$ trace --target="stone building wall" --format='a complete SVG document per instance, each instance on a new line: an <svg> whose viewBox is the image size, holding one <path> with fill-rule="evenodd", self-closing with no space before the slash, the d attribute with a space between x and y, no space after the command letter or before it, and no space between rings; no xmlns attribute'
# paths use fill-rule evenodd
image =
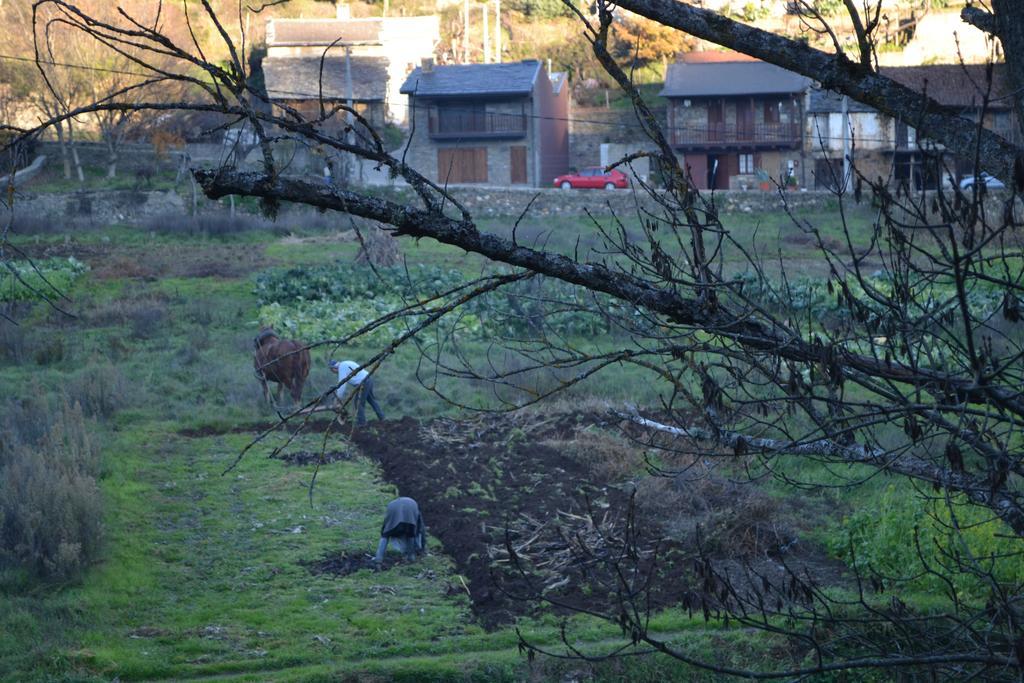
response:
<svg viewBox="0 0 1024 683"><path fill-rule="evenodd" d="M526 135L518 138L496 140L484 138L464 140L432 140L429 134L429 106L421 105L413 108L412 140L408 147L406 162L426 177L436 182L443 182L438 176L438 150L446 148L487 148L487 185L511 185L510 148L516 146L526 146L527 184L533 184L535 176L535 160L532 152L535 129L532 119L527 117ZM486 109L488 113L505 113L518 114L524 111L521 101L488 103ZM526 113L528 117L532 110L527 102Z"/></svg>
<svg viewBox="0 0 1024 683"><path fill-rule="evenodd" d="M651 148L651 144L644 134L632 109L612 109L574 106L572 111L569 134L570 168L578 169L601 164L601 144L623 145L636 150ZM666 111L665 107L656 107L654 113L660 122L665 123Z"/></svg>

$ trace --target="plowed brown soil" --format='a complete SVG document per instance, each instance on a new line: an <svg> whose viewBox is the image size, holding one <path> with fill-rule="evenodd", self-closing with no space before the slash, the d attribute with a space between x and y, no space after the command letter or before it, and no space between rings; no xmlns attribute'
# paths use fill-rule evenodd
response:
<svg viewBox="0 0 1024 683"><path fill-rule="evenodd" d="M464 422L444 418L423 422L410 418L372 422L361 428L316 419L304 427L311 432L335 431L350 438L362 454L380 463L383 478L419 503L430 535L439 540L468 586L474 612L484 627L495 627L541 609L614 611L613 591L628 586L651 610L676 605L695 611L714 608L723 587L701 570L708 558L729 575L733 591L754 591L766 581L783 586L795 571L824 585L843 582L843 567L814 544L800 538L799 528L813 525L820 513L798 499L780 506L756 487L714 477L666 482L660 488L640 486L634 506L632 483L609 480L586 451L569 454L551 445L573 443L582 429L607 427L613 433L622 425L602 414L580 412L528 418L489 415ZM595 520L621 538L628 529L633 543L591 548L593 533L567 564L563 548L582 538L571 528L586 529L588 520ZM367 558L335 555L307 564L311 572L343 575L371 566ZM543 551L517 566L508 561L507 541L516 546L529 540L522 521L536 520ZM181 431L190 436L263 431L273 423L258 423L219 430L213 427ZM320 461L320 454L303 451L278 455L288 463L311 464ZM543 564L549 559L544 552L561 557L558 568L565 581L553 583ZM322 465L350 457L351 450L327 450ZM558 519L571 521L568 527L550 524ZM704 554L699 563L698 535ZM617 579L625 572L626 584Z"/></svg>

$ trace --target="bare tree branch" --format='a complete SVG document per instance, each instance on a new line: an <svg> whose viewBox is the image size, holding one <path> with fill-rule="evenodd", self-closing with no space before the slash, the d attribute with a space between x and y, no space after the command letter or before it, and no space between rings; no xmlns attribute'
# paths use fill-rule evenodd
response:
<svg viewBox="0 0 1024 683"><path fill-rule="evenodd" d="M871 70L861 63L854 63L843 55L828 54L799 42L740 23L711 10L702 9L674 0L622 0L618 6L703 39L728 47L816 80L825 88L842 93L914 126L920 137L934 139L965 158L972 158L979 150L994 174L1009 177L1020 150L996 134L979 127L931 99ZM1024 23L1024 4L1007 2L1008 20Z"/></svg>

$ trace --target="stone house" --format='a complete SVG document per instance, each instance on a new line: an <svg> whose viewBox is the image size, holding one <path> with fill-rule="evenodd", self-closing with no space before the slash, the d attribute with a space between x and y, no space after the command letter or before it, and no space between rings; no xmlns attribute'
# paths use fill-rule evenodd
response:
<svg viewBox="0 0 1024 683"><path fill-rule="evenodd" d="M803 102L809 79L770 64L735 54L706 52L686 54L681 61L669 65L664 86L659 94L668 100L667 127L669 140L698 189L739 189L756 187L767 175L779 182L798 181L801 176L801 153L803 146Z"/></svg>
<svg viewBox="0 0 1024 683"><path fill-rule="evenodd" d="M927 140L919 140L911 122L897 120L851 99L847 101L848 123L844 128L841 95L814 87L808 94L805 152L813 164L815 188L831 188L842 174L844 137L845 133L854 174L873 180L881 178L895 184L904 183L916 189L936 187L941 179L946 183L974 173L973 159L961 159L947 153L942 147ZM986 65L935 64L904 67L881 67L881 73L911 89L924 93L945 107L953 109L975 125L982 125L1012 142L1020 140L1021 133L1016 124L1005 65L994 64L991 83L987 82ZM987 104L983 102L986 91L990 94Z"/></svg>
<svg viewBox="0 0 1024 683"><path fill-rule="evenodd" d="M383 66L383 75L375 74L375 86L383 91L384 97L380 100L385 120L403 126L408 122L408 113L399 89L406 77L422 59L432 58L440 39L440 20L437 15L406 17L350 18L347 4L338 4L337 19L270 19L266 26L267 55L263 60L263 71L285 74L291 69L300 69L302 90L309 90L309 85L317 83L320 57L325 56L330 62L324 65L325 79L343 83L346 54L350 57L350 67L366 74L372 66ZM293 86L285 87L289 80L274 83L277 93L298 90ZM314 103L317 89L312 89Z"/></svg>
<svg viewBox="0 0 1024 683"><path fill-rule="evenodd" d="M550 186L555 177L567 171L569 162L568 133L570 95L565 73L549 74L539 60L526 60L513 63L434 66L429 60L412 72L400 91L407 96L412 117L411 138L406 159L408 163L428 178L442 184L474 183L496 185Z"/></svg>
<svg viewBox="0 0 1024 683"><path fill-rule="evenodd" d="M834 189L842 184L844 139L843 134L843 97L836 93L816 87L809 89L806 111L804 150L810 175L806 185L814 190ZM847 97L845 105L847 118L849 155L857 171L870 178L888 177L894 152L895 130L891 119L869 106Z"/></svg>
<svg viewBox="0 0 1024 683"><path fill-rule="evenodd" d="M377 131L385 124L387 117L387 60L375 57L349 57L347 65L345 56L332 56L324 59L322 74L320 57L298 56L263 60L263 72L267 94L272 103L291 108L299 112L308 120L319 117L321 100L328 113L334 105L346 103L350 96L355 110ZM346 113L339 113L332 116L321 125L321 130L328 133L338 133L346 124Z"/></svg>

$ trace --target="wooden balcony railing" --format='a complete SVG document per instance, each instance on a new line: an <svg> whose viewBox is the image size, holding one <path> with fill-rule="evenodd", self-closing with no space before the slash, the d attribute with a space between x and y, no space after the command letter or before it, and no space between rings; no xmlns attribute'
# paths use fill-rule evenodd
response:
<svg viewBox="0 0 1024 683"><path fill-rule="evenodd" d="M774 147L784 148L798 145L801 139L799 123L766 123L743 126L722 123L672 129L672 145L712 148L736 146L748 146L769 148Z"/></svg>
<svg viewBox="0 0 1024 683"><path fill-rule="evenodd" d="M434 139L473 138L511 138L525 136L527 131L527 116L522 113L504 113L469 111L454 112L433 110L429 115L429 136Z"/></svg>

